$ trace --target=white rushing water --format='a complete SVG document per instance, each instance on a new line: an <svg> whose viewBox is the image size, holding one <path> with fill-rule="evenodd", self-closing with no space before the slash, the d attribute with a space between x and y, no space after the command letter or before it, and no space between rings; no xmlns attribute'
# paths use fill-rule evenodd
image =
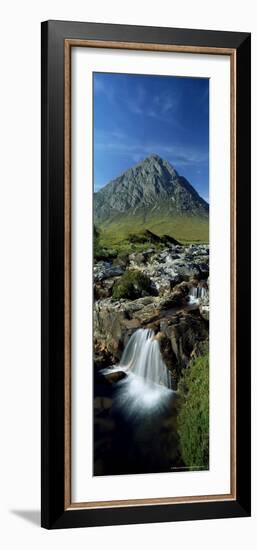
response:
<svg viewBox="0 0 257 550"><path fill-rule="evenodd" d="M154 331L147 329L139 329L131 336L124 350L120 363L120 367L130 371L131 372L147 381L164 386L171 389L171 375L163 361L159 347L159 343L155 337Z"/></svg>
<svg viewBox="0 0 257 550"><path fill-rule="evenodd" d="M142 418L151 424L151 422L156 422L159 415L165 415L170 408L176 393L164 386L152 382L130 372L129 371L127 377L118 382L116 385L117 390L113 398L113 406L114 410L118 410L123 416L128 418L132 422L137 423ZM140 423L136 426L140 429Z"/></svg>
<svg viewBox="0 0 257 550"><path fill-rule="evenodd" d="M192 304L194 303L198 303L200 299L204 298L206 296L207 292L206 288L205 287L201 287L197 286L199 287L191 287L189 294L190 303Z"/></svg>
<svg viewBox="0 0 257 550"><path fill-rule="evenodd" d="M118 410L125 416L136 422L145 415L146 411L155 415L164 414L170 407L176 393L171 388L171 375L162 359L158 341L155 337L154 331L147 329L138 329L130 338L125 348L119 365L102 370L103 374L107 374L112 372L123 371L128 375L124 378L115 384L116 392L113 398L113 405L114 409Z"/></svg>

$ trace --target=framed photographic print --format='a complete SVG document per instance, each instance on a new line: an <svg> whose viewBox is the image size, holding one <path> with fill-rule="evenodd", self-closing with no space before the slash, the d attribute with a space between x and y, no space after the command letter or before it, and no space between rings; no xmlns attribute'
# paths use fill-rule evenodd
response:
<svg viewBox="0 0 257 550"><path fill-rule="evenodd" d="M42 23L42 527L58 528L250 516L250 34L242 33L55 21Z"/></svg>

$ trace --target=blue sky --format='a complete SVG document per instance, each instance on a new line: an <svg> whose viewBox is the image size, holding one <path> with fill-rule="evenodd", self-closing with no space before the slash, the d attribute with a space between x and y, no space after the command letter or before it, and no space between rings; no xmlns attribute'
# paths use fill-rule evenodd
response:
<svg viewBox="0 0 257 550"><path fill-rule="evenodd" d="M113 179L129 168L149 155L155 153L169 161L180 174L188 179L202 197L208 200L209 192L209 79L105 73L94 73L94 190L97 191Z"/></svg>

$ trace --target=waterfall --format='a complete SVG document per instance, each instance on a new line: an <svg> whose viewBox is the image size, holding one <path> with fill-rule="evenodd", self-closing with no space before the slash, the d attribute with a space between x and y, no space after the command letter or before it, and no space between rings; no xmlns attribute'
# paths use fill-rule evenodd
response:
<svg viewBox="0 0 257 550"><path fill-rule="evenodd" d="M196 303L200 300L198 299L202 299L206 296L207 292L207 289L204 287L199 287L201 286L193 287L195 286L191 287L189 294L190 302L192 303Z"/></svg>
<svg viewBox="0 0 257 550"><path fill-rule="evenodd" d="M102 370L101 373L107 375L112 372L123 371L128 375L115 384L115 393L113 397L113 410L117 412L124 417L129 418L131 422L136 423L143 417L145 417L145 413L157 415L166 414L172 405L176 393L172 389L172 381L171 374L162 359L158 341L155 337L154 331L147 329L138 329L130 338L125 348L119 364Z"/></svg>
<svg viewBox="0 0 257 550"><path fill-rule="evenodd" d="M131 372L147 381L164 386L171 389L171 375L162 359L158 341L155 339L154 331L147 329L139 329L131 336L124 350L119 366Z"/></svg>

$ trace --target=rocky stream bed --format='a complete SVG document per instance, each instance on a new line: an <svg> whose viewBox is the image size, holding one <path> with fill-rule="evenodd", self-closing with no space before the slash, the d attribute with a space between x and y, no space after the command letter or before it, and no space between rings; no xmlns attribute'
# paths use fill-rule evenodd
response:
<svg viewBox="0 0 257 550"><path fill-rule="evenodd" d="M208 245L193 244L188 246L172 245L160 251L153 248L140 252L136 252L106 261L97 261L94 266L94 415L94 475L100 475L164 471L183 467L178 450L176 427L177 387L181 374L192 358L201 354L202 346L208 341L209 331L209 249ZM114 370L104 375L104 370L119 364L125 348L133 334L140 329L150 329L158 342L162 360L170 372L172 392L162 388L158 400L153 387L141 388L139 379L130 378L128 382L126 373L121 370ZM119 287L125 276L131 276L130 291L132 296L116 298ZM151 395L152 408L145 404L145 414L146 422L141 422L142 408L135 406L136 400L142 401L142 396ZM139 284L141 280L148 283L143 285ZM126 403L126 407L121 407L121 402Z"/></svg>

